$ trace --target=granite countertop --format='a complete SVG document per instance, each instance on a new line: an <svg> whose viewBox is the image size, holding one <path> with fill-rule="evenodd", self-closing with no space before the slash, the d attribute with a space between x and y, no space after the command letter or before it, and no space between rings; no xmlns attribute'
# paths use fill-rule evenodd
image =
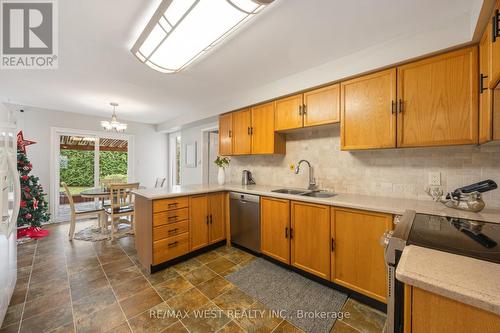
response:
<svg viewBox="0 0 500 333"><path fill-rule="evenodd" d="M500 273L500 264L485 261L463 256L411 245L405 248L398 264L396 272L396 278L405 283L466 304L500 315L500 285L499 281Z"/></svg>
<svg viewBox="0 0 500 333"><path fill-rule="evenodd" d="M292 200L349 208L374 211L395 214L403 214L405 210L414 210L419 213L447 216L500 223L500 209L486 208L479 213L470 212L457 210L446 207L440 203L430 201L364 195L339 193L335 196L330 198L317 198L271 192L273 189L284 188L279 186L251 185L245 186L237 184L228 184L223 186L215 185L198 185L176 186L169 188L159 188L141 189L134 191L135 194L150 200L166 198L187 195L191 195L222 191L233 191Z"/></svg>

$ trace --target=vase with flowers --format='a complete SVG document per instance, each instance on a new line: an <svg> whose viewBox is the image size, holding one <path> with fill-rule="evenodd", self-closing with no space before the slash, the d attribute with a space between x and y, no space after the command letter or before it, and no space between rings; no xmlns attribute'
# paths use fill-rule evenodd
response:
<svg viewBox="0 0 500 333"><path fill-rule="evenodd" d="M229 166L230 160L228 157L225 157L217 156L216 160L214 162L218 167L219 168L218 173L218 184L221 186L225 184L225 168Z"/></svg>

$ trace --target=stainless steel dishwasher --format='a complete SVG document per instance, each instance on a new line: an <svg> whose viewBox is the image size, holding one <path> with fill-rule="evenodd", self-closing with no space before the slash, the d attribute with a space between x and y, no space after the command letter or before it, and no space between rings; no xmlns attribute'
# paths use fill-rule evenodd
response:
<svg viewBox="0 0 500 333"><path fill-rule="evenodd" d="M245 193L229 192L230 202L230 220L231 242L258 253L261 252L260 217L260 197L255 195L243 194Z"/></svg>

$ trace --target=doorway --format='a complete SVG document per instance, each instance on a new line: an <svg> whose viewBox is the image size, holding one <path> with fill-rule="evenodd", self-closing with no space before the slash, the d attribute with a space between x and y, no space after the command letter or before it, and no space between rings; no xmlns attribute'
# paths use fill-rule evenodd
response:
<svg viewBox="0 0 500 333"><path fill-rule="evenodd" d="M203 143L202 166L202 183L205 184L213 185L217 184L218 169L214 162L218 155L219 138L219 134L218 129L210 129L202 132Z"/></svg>
<svg viewBox="0 0 500 333"><path fill-rule="evenodd" d="M95 207L96 199L87 197L81 194L84 190L100 186L107 183L125 183L132 179L131 160L131 140L129 136L110 133L102 133L75 131L56 131L53 140L53 147L55 162L51 200L53 208L52 212L55 222L69 221L71 212L67 195L61 183L66 183L77 209L88 210Z"/></svg>

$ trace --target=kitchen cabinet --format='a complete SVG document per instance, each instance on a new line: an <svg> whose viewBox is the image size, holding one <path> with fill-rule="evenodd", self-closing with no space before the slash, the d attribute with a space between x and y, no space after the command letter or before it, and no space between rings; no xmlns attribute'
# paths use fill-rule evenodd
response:
<svg viewBox="0 0 500 333"><path fill-rule="evenodd" d="M326 280L330 278L330 213L330 207L327 206L291 201L291 228L290 232L291 246L291 265L302 270L320 277Z"/></svg>
<svg viewBox="0 0 500 333"><path fill-rule="evenodd" d="M405 290L409 290L410 299L405 299L405 308L408 307L409 312L405 311L405 333L467 333L472 332L491 333L498 332L500 327L500 316L494 314L483 310L418 288L405 285Z"/></svg>
<svg viewBox="0 0 500 333"><path fill-rule="evenodd" d="M492 140L493 131L492 130L493 125L492 112L492 92L490 86L491 54L491 21L484 32L479 44L479 90L479 143L481 144Z"/></svg>
<svg viewBox="0 0 500 333"><path fill-rule="evenodd" d="M275 103L275 130L277 131L301 128L303 125L302 109L303 103L303 94L298 94L292 96L276 100Z"/></svg>
<svg viewBox="0 0 500 333"><path fill-rule="evenodd" d="M288 97L276 100L275 103L276 108L275 125L275 129L278 131L335 123L340 121L340 84L334 84L329 86L324 87Z"/></svg>
<svg viewBox="0 0 500 333"><path fill-rule="evenodd" d="M499 12L500 8L500 1L497 0L490 22L486 29L491 31L491 35L490 39L491 43L491 59L490 82L490 88L494 88L499 83L500 79L500 16Z"/></svg>
<svg viewBox="0 0 500 333"><path fill-rule="evenodd" d="M192 251L202 248L208 245L225 239L225 234L224 205L225 199L223 193L214 193L216 194L211 194L192 196L189 198L190 214L190 246Z"/></svg>
<svg viewBox="0 0 500 333"><path fill-rule="evenodd" d="M477 47L473 46L417 61L398 67L398 91L398 104L397 127L398 147L414 147L471 144L478 144L478 52Z"/></svg>
<svg viewBox="0 0 500 333"><path fill-rule="evenodd" d="M309 91L304 93L304 104L302 112L303 112L303 125L304 127L335 123L340 121L340 84L334 84L329 86Z"/></svg>
<svg viewBox="0 0 500 333"><path fill-rule="evenodd" d="M283 134L275 133L274 129L275 115L275 106L273 102L262 104L251 108L251 128L250 132L251 136L251 154L284 154L286 147L285 139Z"/></svg>
<svg viewBox="0 0 500 333"><path fill-rule="evenodd" d="M396 147L396 69L392 68L387 70L363 76L350 80L341 83L341 150L347 150L365 149L376 148L392 148Z"/></svg>
<svg viewBox="0 0 500 333"><path fill-rule="evenodd" d="M230 113L219 116L219 155L232 155L232 113Z"/></svg>
<svg viewBox="0 0 500 333"><path fill-rule="evenodd" d="M233 126L232 138L233 148L233 155L242 155L251 154L251 109L244 109L246 110L237 111L232 114Z"/></svg>
<svg viewBox="0 0 500 333"><path fill-rule="evenodd" d="M386 271L383 248L378 241L385 231L392 230L392 215L344 208L331 208L331 237L330 241L331 259L331 281L383 302L387 301Z"/></svg>
<svg viewBox="0 0 500 333"><path fill-rule="evenodd" d="M290 201L286 200L263 197L261 199L261 249L262 253L286 264L290 264Z"/></svg>

